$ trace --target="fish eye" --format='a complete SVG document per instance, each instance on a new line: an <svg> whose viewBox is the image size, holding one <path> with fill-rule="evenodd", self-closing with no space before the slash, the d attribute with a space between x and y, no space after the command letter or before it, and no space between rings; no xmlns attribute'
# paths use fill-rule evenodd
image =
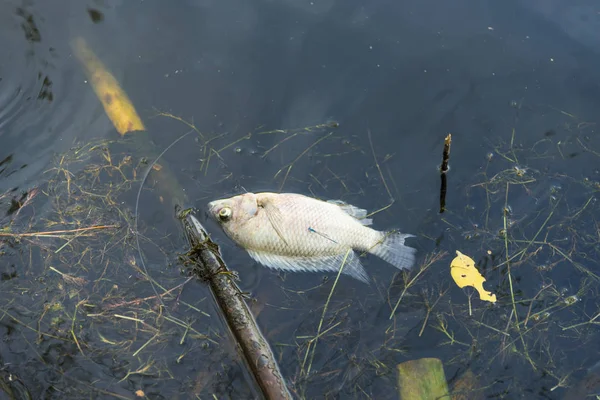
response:
<svg viewBox="0 0 600 400"><path fill-rule="evenodd" d="M232 212L231 208L225 207L221 209L218 214L221 221L226 221L231 217L232 213Z"/></svg>

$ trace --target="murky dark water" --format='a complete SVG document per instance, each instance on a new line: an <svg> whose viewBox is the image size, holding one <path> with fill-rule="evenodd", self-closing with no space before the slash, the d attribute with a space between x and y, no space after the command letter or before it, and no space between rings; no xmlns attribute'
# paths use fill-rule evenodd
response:
<svg viewBox="0 0 600 400"><path fill-rule="evenodd" d="M122 159L127 192L88 209L101 182L117 182L122 176L115 169L93 176L88 163L107 162L100 149L91 160L60 157L80 153L91 140L120 140L71 49L72 39L82 36L129 94L158 153L190 128L158 113L170 113L194 124L204 136L190 135L170 149L159 162L169 166L200 216L207 201L244 191L290 191L343 200L373 211L394 204L374 217L376 229L397 229L416 234L420 265L427 265L433 254L446 251L406 291L403 275L375 257L363 261L373 281L370 287L342 276L330 303L314 356L306 357L308 341L316 334L334 275L280 274L257 266L210 221L206 222L230 267L240 274L240 287L254 297L253 308L295 394L305 398L397 398L396 364L414 358L439 357L452 387L468 369L477 376L468 398L564 399L599 393L596 363L600 360L598 323L600 278L597 198L600 187L600 142L597 131L600 90L600 6L591 0L559 1L282 1L89 2L59 1L0 2L0 172L1 230L20 233L73 228L131 218L144 164L136 164L146 155L140 147L110 147L112 163ZM34 398L134 398L138 389L149 398L255 398L255 387L239 359L205 285L191 280L161 314L153 300L112 309L106 305L153 296L127 226L105 237L9 239L0 241L1 283L0 372L15 375ZM140 199L140 224L148 274L168 290L186 280L178 257L187 247L168 201L159 202L152 179ZM448 269L456 249L473 257L498 303L483 303L474 291L456 288ZM453 138L446 213L439 215L439 167L443 138L451 131ZM83 286L62 278L49 267L88 280ZM35 187L39 190L33 205L22 206ZM335 120L340 126L300 130ZM83 176L90 187L70 186ZM403 297L393 319L388 318L399 297ZM509 240L504 241L505 214ZM277 128L286 132L260 134Z"/></svg>

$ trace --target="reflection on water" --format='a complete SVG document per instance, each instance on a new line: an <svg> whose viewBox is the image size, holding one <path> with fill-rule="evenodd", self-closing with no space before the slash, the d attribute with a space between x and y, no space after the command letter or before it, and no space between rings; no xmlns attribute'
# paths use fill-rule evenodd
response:
<svg viewBox="0 0 600 400"><path fill-rule="evenodd" d="M596 207L598 187L596 118L600 101L596 26L600 9L592 2L466 2L419 1L337 2L192 1L175 4L156 1L99 3L62 0L58 2L4 2L0 4L0 190L1 321L0 370L12 373L35 398L218 396L252 399L256 394L204 283L186 280L179 255L187 249L158 180L160 167L169 168L201 216L206 202L243 191L284 190L345 201L375 212L376 226L418 233L419 262L428 269L414 282L368 256L364 262L375 282L370 286L342 278L323 315L334 276L323 274L280 274L258 267L207 220L228 264L240 274L240 287L253 297L252 307L295 394L306 397L395 398L396 364L412 358L440 357L452 387L470 369L477 377L475 394L558 398L569 393L593 393L599 341L593 318L598 314L598 251ZM76 37L83 37L131 98L148 131L142 146L134 134L121 142L69 44ZM472 256L498 302L492 306L455 287L447 271L456 249ZM168 150L140 193L140 236L149 277L139 265L132 226L134 197L149 161L192 126L198 130ZM446 213L438 215L439 165L443 138L450 131L453 137ZM147 280L169 291L161 308ZM323 326L313 354L309 352L320 322ZM402 298L393 320L389 311Z"/></svg>

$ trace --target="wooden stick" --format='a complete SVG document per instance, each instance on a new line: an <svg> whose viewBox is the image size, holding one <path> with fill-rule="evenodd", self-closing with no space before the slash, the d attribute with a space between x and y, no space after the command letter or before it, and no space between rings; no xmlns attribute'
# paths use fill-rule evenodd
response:
<svg viewBox="0 0 600 400"><path fill-rule="evenodd" d="M445 139L444 142L443 158L442 163L440 168L441 178L440 203L440 213L443 213L445 210L445 201L447 189L447 182L446 173L448 170L448 165L450 153L451 141L451 134L448 134Z"/></svg>
<svg viewBox="0 0 600 400"><path fill-rule="evenodd" d="M179 214L192 249L189 255L196 267L195 273L201 278L209 283L213 295L222 312L233 335L240 347L245 360L265 398L269 400L274 399L291 400L292 396L287 387L271 349L267 341L263 336L239 289L233 280L233 274L228 269L221 257L218 247L209 237L202 225L188 210Z"/></svg>
<svg viewBox="0 0 600 400"><path fill-rule="evenodd" d="M451 134L448 134L445 139L444 142L443 158L441 167L440 169L441 173L446 173L448 170L448 165L450 153L451 144L452 138L451 139Z"/></svg>

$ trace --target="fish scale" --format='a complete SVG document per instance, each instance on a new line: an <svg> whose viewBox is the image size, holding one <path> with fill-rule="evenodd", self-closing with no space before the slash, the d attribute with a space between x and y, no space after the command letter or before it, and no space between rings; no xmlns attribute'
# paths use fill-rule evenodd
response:
<svg viewBox="0 0 600 400"><path fill-rule="evenodd" d="M365 251L364 243L375 244L382 236L377 232L362 225L354 218L341 210L339 206L317 200L313 201L305 201L304 196L300 197L291 194L277 196L277 206L285 219L284 224L290 228L284 228L285 237L294 235L298 240L288 241L293 243L291 249L281 239L277 247L277 251L283 254L295 256L300 255L338 254L352 248L358 248ZM269 244L266 240L261 250L270 251ZM335 240L327 240L322 235L327 235ZM311 228L321 235L316 235L308 229ZM369 240L364 240L369 236L373 237Z"/></svg>

